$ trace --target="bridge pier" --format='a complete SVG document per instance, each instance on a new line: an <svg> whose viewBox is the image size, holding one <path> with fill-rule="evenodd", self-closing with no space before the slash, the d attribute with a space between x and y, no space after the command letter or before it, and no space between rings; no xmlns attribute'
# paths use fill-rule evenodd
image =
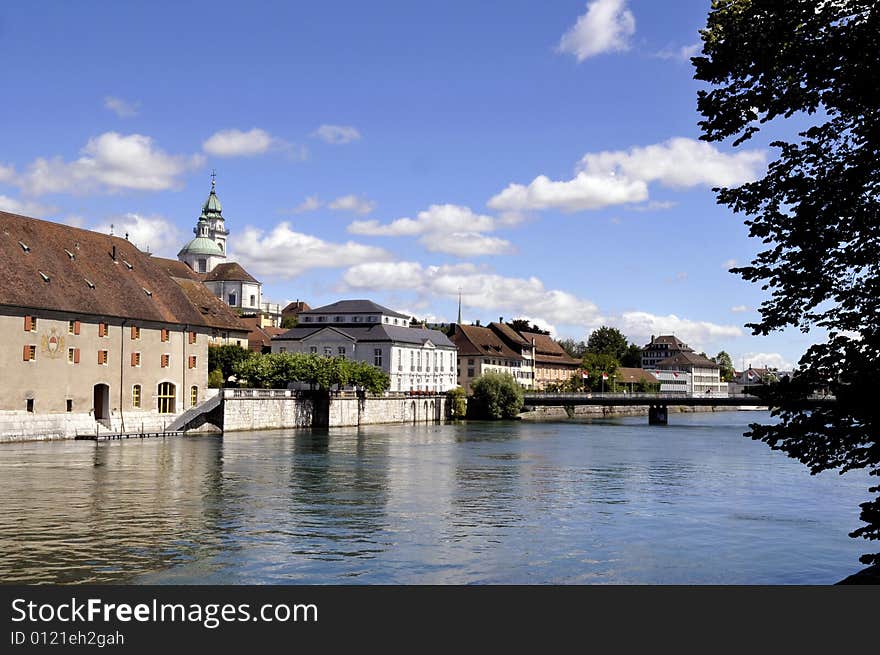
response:
<svg viewBox="0 0 880 655"><path fill-rule="evenodd" d="M668 425L668 407L665 405L649 405L648 419L649 425Z"/></svg>

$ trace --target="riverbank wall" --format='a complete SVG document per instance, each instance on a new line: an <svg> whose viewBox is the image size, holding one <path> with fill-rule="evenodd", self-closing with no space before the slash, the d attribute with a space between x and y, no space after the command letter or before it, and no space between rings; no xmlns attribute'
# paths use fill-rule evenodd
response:
<svg viewBox="0 0 880 655"><path fill-rule="evenodd" d="M129 412L123 417L114 412L112 416L99 423L91 413L55 413L41 414L23 411L0 411L0 443L28 441L38 441L74 439L79 435L91 435L96 436L124 432L161 432L174 420L174 415L163 415L153 412Z"/></svg>
<svg viewBox="0 0 880 655"><path fill-rule="evenodd" d="M533 421L560 421L586 419L597 419L627 416L648 416L649 410L649 405L624 406L575 405L577 406L540 406L519 415L520 420ZM669 413L682 413L728 411L738 411L737 407L721 406L668 406Z"/></svg>
<svg viewBox="0 0 880 655"><path fill-rule="evenodd" d="M303 394L288 390L242 389L224 389L223 393L222 418L223 432L290 428L333 427L353 427L376 424L441 422L447 415L447 401L445 395L419 396L394 395L378 396Z"/></svg>

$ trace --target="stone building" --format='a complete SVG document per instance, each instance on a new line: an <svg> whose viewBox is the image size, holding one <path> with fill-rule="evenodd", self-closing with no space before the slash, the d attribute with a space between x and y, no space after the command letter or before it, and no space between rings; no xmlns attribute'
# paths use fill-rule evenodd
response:
<svg viewBox="0 0 880 655"><path fill-rule="evenodd" d="M367 300L344 300L329 305L299 313L297 326L272 339L272 352L294 352L343 357L372 364L389 375L391 381L390 392L416 391L443 392L456 386L455 346L441 331L409 327L409 317Z"/></svg>
<svg viewBox="0 0 880 655"><path fill-rule="evenodd" d="M540 390L545 389L548 384L558 384L568 381L577 371L581 366L581 360L570 357L559 344L548 335L524 331L517 333L531 343L534 350L534 388Z"/></svg>
<svg viewBox="0 0 880 655"><path fill-rule="evenodd" d="M96 423L115 429L137 429L161 424L166 416L181 412L204 399L207 382L207 347L213 335L235 332L247 334L234 315L198 282L172 277L161 264L125 239L0 211L0 322L0 437L67 436L78 430L94 431Z"/></svg>
<svg viewBox="0 0 880 655"><path fill-rule="evenodd" d="M450 338L458 350L457 369L458 384L470 395L471 385L474 379L488 372L510 374L524 387L532 381L524 377L523 367L525 362L524 357L505 342L496 331L484 326L455 324Z"/></svg>
<svg viewBox="0 0 880 655"><path fill-rule="evenodd" d="M683 352L693 353L693 349L673 335L663 335L655 337L652 334L650 343L645 346L642 350L641 363L641 367L647 369L654 368L661 361L668 358Z"/></svg>

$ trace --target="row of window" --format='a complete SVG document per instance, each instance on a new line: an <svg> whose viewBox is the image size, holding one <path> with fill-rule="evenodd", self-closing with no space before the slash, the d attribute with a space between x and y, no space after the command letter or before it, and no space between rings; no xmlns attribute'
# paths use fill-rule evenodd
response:
<svg viewBox="0 0 880 655"><path fill-rule="evenodd" d="M29 332L37 332L37 317L31 316L24 316L24 331ZM74 320L68 320L68 334L75 335L79 335L81 331L81 322ZM109 324L101 322L97 324L98 328L98 337L109 337ZM131 340L139 340L141 337L141 327L132 325L130 329ZM167 343L170 339L170 329L161 329L160 340ZM188 342L194 345L197 341L197 333L193 331L188 331Z"/></svg>
<svg viewBox="0 0 880 655"><path fill-rule="evenodd" d="M173 383L165 382L159 385L157 391L157 409L159 413L175 413L176 397L175 385ZM137 384L132 387L131 397L132 407L137 408L142 408L142 385ZM190 387L190 405L195 406L198 402L198 387L194 385ZM29 397L26 401L26 411L31 412L35 412L35 399ZM66 412L73 412L73 399L66 399Z"/></svg>
<svg viewBox="0 0 880 655"><path fill-rule="evenodd" d="M23 361L36 361L36 345L28 344L23 347ZM68 348L67 355L68 362L72 364L80 364L80 348ZM97 350L97 363L100 365L108 365L109 361L109 350ZM141 367L141 352L133 352L130 357L132 367ZM171 362L171 355L166 353L160 356L160 366L163 368L169 367ZM192 369L197 367L197 356L193 355L188 357L188 368Z"/></svg>

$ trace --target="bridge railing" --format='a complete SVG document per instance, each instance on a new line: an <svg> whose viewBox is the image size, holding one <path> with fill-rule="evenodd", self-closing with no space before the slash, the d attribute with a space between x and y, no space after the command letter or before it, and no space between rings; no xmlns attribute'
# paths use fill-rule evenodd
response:
<svg viewBox="0 0 880 655"><path fill-rule="evenodd" d="M617 398L624 399L642 398L650 400L656 400L690 398L702 398L707 397L726 398L728 394L690 394L678 392L654 393L582 392L565 392L561 393L549 392L527 392L523 393L526 399L533 398L560 400L574 400L586 398L596 398L613 399Z"/></svg>

